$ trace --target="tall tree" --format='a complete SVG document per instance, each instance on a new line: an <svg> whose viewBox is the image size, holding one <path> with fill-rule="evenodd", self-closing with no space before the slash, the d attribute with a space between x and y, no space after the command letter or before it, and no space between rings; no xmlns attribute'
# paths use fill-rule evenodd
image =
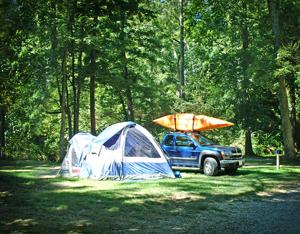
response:
<svg viewBox="0 0 300 234"><path fill-rule="evenodd" d="M266 3L241 1L240 2L230 1L199 1L195 0L192 4L188 19L187 28L190 46L187 58L187 67L190 83L188 88L190 96L194 102L198 101L199 111L229 119L238 124L236 129L244 132L245 152L248 154L253 154L253 150L250 143L251 139L250 131L255 132L256 142L260 136L270 131L276 131L277 119L276 99L273 94L273 84L270 78L270 71L272 63L270 61L270 46L266 45L269 39L264 21L267 7ZM264 121L266 121L271 124L266 125Z"/></svg>
<svg viewBox="0 0 300 234"><path fill-rule="evenodd" d="M5 107L1 105L0 108L0 157L2 157L4 153L3 152L3 151L5 147L5 118L6 112Z"/></svg>
<svg viewBox="0 0 300 234"><path fill-rule="evenodd" d="M95 99L96 79L96 51L93 44L92 46L91 44L90 53L90 69L91 67L90 76L89 92L90 96L90 128L91 134L96 135L96 118ZM98 15L99 13L97 11L98 7L96 3L94 3L93 16L93 21L91 25L91 33L94 38L97 36L97 31L96 29L98 21Z"/></svg>
<svg viewBox="0 0 300 234"><path fill-rule="evenodd" d="M185 4L184 0L179 0L179 10L180 32L180 56L179 69L180 85L179 94L180 92L180 96L183 100L185 97L184 93L185 79L185 68L184 64L185 64L184 60L185 56L185 52L184 31L184 4Z"/></svg>
<svg viewBox="0 0 300 234"><path fill-rule="evenodd" d="M242 84L245 95L244 102L245 100L245 106L248 111L253 108L250 100L251 98L251 94L249 93L250 83L248 75L248 71L249 67L251 60L250 62L249 43L249 36L248 15L248 8L247 3L246 1L242 1L240 10L241 12L241 27L242 49L242 72L243 80ZM245 123L246 127L245 134L245 155L254 155L252 144L251 131L251 120L249 115L245 113Z"/></svg>
<svg viewBox="0 0 300 234"><path fill-rule="evenodd" d="M61 91L61 97L60 101L61 111L61 116L60 125L61 123L60 132L60 154L62 160L65 154L65 134L66 124L67 104L67 71L66 67L67 61L67 55L68 51L66 47L63 51L63 53L61 65L62 72Z"/></svg>
<svg viewBox="0 0 300 234"><path fill-rule="evenodd" d="M31 3L25 0L22 4L16 1L10 0L0 0L0 74L0 148L0 157L3 156L6 143L7 116L9 109L17 95L17 91L20 84L20 81L16 75L16 68L18 64L18 59L14 49L21 47L22 41L27 36L28 30L30 30L32 21L30 20L32 12L26 12L25 9L28 9L31 5Z"/></svg>
<svg viewBox="0 0 300 234"><path fill-rule="evenodd" d="M120 52L120 56L122 64L122 72L125 83L125 94L127 102L127 115L129 120L134 121L134 111L133 100L132 96L131 83L132 83L129 77L126 53L127 47L126 49L126 44L125 31L127 19L126 10L127 6L124 4L120 4L120 22L121 20L119 39L121 47Z"/></svg>
<svg viewBox="0 0 300 234"><path fill-rule="evenodd" d="M96 67L95 62L95 50L93 47L90 52L90 63L91 67L90 86L90 124L91 134L96 135L96 119L95 102L95 78L96 80L95 71Z"/></svg>
<svg viewBox="0 0 300 234"><path fill-rule="evenodd" d="M74 104L74 134L78 133L79 131L79 124L80 108L81 92L83 80L83 58L82 60L83 54L83 23L84 22L80 21L79 26L79 32L78 59L78 63L77 68L78 66L78 72L77 77L74 81L73 84L74 102L73 106Z"/></svg>
<svg viewBox="0 0 300 234"><path fill-rule="evenodd" d="M291 123L290 119L288 101L286 86L286 81L284 75L279 77L279 93L280 111L282 120L281 125L283 135L283 139L285 155L288 158L293 158L296 156L293 136L293 132ZM276 55L281 46L279 14L280 14L280 0L268 0L269 7L269 11L271 18L272 29L274 37L274 46Z"/></svg>

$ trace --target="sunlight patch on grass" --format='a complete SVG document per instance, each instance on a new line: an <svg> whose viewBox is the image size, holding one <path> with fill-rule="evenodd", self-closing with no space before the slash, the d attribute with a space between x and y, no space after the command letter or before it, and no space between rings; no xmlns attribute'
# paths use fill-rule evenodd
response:
<svg viewBox="0 0 300 234"><path fill-rule="evenodd" d="M207 197L204 196L196 195L191 194L187 192L178 192L174 194L169 197L167 197L167 199L169 198L170 200L175 201L186 201L191 200L189 201L203 200Z"/></svg>
<svg viewBox="0 0 300 234"><path fill-rule="evenodd" d="M83 230L88 227L92 225L92 224L93 223L86 219L80 219L78 220L66 223L64 225L61 229L60 232L71 234L83 233ZM95 229L94 233L96 231Z"/></svg>
<svg viewBox="0 0 300 234"><path fill-rule="evenodd" d="M141 230L137 228L136 228L129 228L128 231L133 232L137 232Z"/></svg>
<svg viewBox="0 0 300 234"><path fill-rule="evenodd" d="M8 191L3 191L1 192L0 190L0 198L2 198L11 197L12 195L13 194Z"/></svg>
<svg viewBox="0 0 300 234"><path fill-rule="evenodd" d="M9 223L6 224L9 226L20 226L24 227L33 226L38 224L39 223L32 219L17 219Z"/></svg>
<svg viewBox="0 0 300 234"><path fill-rule="evenodd" d="M261 197L271 197L272 195L272 193L271 192L263 191L262 192L258 192L255 194Z"/></svg>
<svg viewBox="0 0 300 234"><path fill-rule="evenodd" d="M1 169L0 172L7 172L11 173L18 172L16 173L23 172L33 172L36 170L32 169Z"/></svg>
<svg viewBox="0 0 300 234"><path fill-rule="evenodd" d="M120 208L118 207L112 207L106 210L110 211L108 212L119 212Z"/></svg>
<svg viewBox="0 0 300 234"><path fill-rule="evenodd" d="M184 228L176 226L175 227L171 227L171 230L177 231L181 231L179 232L184 231Z"/></svg>
<svg viewBox="0 0 300 234"><path fill-rule="evenodd" d="M74 182L68 181L61 181L59 182L52 182L51 184L57 187L62 188L75 188L82 187L82 185L73 181Z"/></svg>
<svg viewBox="0 0 300 234"><path fill-rule="evenodd" d="M158 196L162 195L164 196L171 193L175 192L175 188L169 188L168 190L163 186L158 185L160 184L154 184L148 185L150 184L144 185L146 184L140 184L140 189L132 190L136 196L140 196L146 194L148 195L146 196Z"/></svg>
<svg viewBox="0 0 300 234"><path fill-rule="evenodd" d="M57 211L62 211L70 209L69 208L69 206L65 205L60 205L56 207L54 207L48 210Z"/></svg>
<svg viewBox="0 0 300 234"><path fill-rule="evenodd" d="M123 204L132 205L130 204L134 205L132 204L139 205L143 205L145 202L145 198L141 197L138 197L130 196L130 199L124 201Z"/></svg>
<svg viewBox="0 0 300 234"><path fill-rule="evenodd" d="M47 174L43 175L40 175L39 178L44 179L53 179L57 177L57 175L52 175Z"/></svg>

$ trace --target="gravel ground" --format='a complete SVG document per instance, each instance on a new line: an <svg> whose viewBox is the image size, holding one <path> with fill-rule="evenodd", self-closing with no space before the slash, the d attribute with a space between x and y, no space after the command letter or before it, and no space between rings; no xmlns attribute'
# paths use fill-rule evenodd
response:
<svg viewBox="0 0 300 234"><path fill-rule="evenodd" d="M207 217L201 221L201 225L198 230L199 233L271 233L300 234L300 183L298 185L280 190L279 192L268 194L258 194L259 198L252 200L244 200L228 201L220 207L214 212L210 211L200 216ZM211 220L215 220L215 225L211 225ZM221 212L225 215L220 215Z"/></svg>

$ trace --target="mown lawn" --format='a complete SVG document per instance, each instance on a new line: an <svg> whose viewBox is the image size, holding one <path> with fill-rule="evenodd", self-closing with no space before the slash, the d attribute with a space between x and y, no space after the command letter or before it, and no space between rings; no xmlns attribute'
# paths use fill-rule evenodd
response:
<svg viewBox="0 0 300 234"><path fill-rule="evenodd" d="M181 179L166 179L150 181L98 181L70 179L48 176L56 173L55 164L28 161L0 161L0 232L9 233L31 232L42 233L104 233L119 232L123 233L132 232L142 233L203 232L202 222L212 210L216 216L227 216L227 211L222 208L222 204L226 202L262 200L264 196L269 196L290 186L300 185L300 166L292 165L282 166L280 170L276 170L273 159L253 159L246 161L248 166L239 170L235 176L223 174L216 177L209 177L193 172L184 172ZM205 229L216 232L214 219L210 222L206 220L206 225L211 223L212 226Z"/></svg>

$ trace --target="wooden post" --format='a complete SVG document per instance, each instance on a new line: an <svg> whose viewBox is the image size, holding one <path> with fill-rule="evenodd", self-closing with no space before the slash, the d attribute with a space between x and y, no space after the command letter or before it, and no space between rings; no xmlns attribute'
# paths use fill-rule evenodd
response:
<svg viewBox="0 0 300 234"><path fill-rule="evenodd" d="M280 157L279 159L281 152L280 150L276 150L275 152L276 156L276 169L279 170L280 168Z"/></svg>

